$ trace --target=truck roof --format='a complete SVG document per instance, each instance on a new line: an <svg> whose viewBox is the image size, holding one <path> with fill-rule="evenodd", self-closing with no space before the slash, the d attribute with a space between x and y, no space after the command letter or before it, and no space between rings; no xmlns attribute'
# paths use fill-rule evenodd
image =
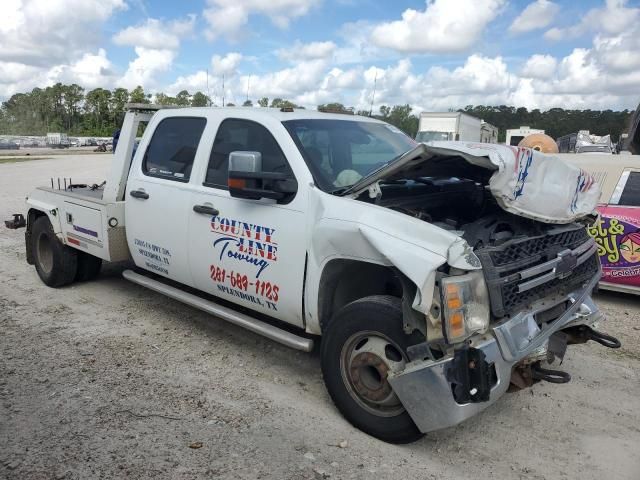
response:
<svg viewBox="0 0 640 480"><path fill-rule="evenodd" d="M314 110L299 109L285 110L277 108L259 107L211 107L161 108L151 106L147 106L146 110L157 110L168 116L178 115L185 116L197 114L200 115L214 115L218 113L225 117L236 116L244 118L260 119L261 118L273 118L279 121L311 119L358 121L377 123L384 123L376 119L368 117L335 113L327 113ZM138 109L134 107L129 109L133 110ZM141 106L139 109L144 110Z"/></svg>

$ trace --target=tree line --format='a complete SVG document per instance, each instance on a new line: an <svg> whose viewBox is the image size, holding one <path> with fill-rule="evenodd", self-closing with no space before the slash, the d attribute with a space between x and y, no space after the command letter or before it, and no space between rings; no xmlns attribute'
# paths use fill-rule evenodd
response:
<svg viewBox="0 0 640 480"><path fill-rule="evenodd" d="M506 138L506 130L526 126L545 130L545 133L555 139L566 134L575 133L581 130L588 130L591 134L602 135L610 134L613 141L617 142L621 134L628 130L632 112L628 110L617 111L609 110L580 110L555 108L545 111L534 109L530 111L526 107L500 106L476 106L470 105L456 111L466 113L496 126L499 130L498 142L504 142ZM374 117L394 125L414 138L418 130L419 118L410 105L381 106L377 113L370 111L356 111L351 107L346 107L340 103L331 103L317 106L319 110L349 113Z"/></svg>
<svg viewBox="0 0 640 480"><path fill-rule="evenodd" d="M174 97L161 92L152 95L139 86L130 91L124 88L107 89L97 88L87 91L78 84L65 85L58 83L45 88L34 88L31 92L15 94L1 104L0 111L0 134L19 135L44 135L48 132L63 132L78 136L110 136L119 128L123 120L125 103L154 103L162 105L193 106L211 106L214 102L200 90L192 94L183 89ZM586 130L599 135L611 134L614 141L627 129L631 114L629 110L618 111L608 110L570 110L555 108L545 111L535 109L530 111L523 107L501 106L475 106L471 105L459 110L489 122L499 128L499 141L504 141L506 129L524 125L545 130L553 138L580 130ZM416 135L418 128L418 116L409 105L380 106L377 112L362 110L357 111L338 102L317 105L318 110L375 117L394 125L412 137ZM262 97L255 102L259 107L293 108L304 108L286 99ZM253 101L247 98L242 104L245 108L254 106ZM233 102L225 106L235 106Z"/></svg>

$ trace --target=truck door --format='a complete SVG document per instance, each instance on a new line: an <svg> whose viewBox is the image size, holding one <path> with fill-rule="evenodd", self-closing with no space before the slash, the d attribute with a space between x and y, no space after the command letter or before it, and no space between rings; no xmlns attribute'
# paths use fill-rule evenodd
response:
<svg viewBox="0 0 640 480"><path fill-rule="evenodd" d="M125 196L125 210L127 241L132 256L137 266L187 285L194 286L190 273L187 251L187 229L191 195L188 185L202 134L206 124L206 117L169 117L159 120L147 145L140 145L144 151L138 152L130 173Z"/></svg>
<svg viewBox="0 0 640 480"><path fill-rule="evenodd" d="M197 288L219 297L293 324L303 326L302 303L305 256L305 197L298 193L286 204L267 199L251 200L230 197L227 185L229 152L238 151L256 151L262 153L263 171L292 172L283 150L272 134L264 125L245 119L226 119L219 126L210 152L208 165L200 185L193 185L189 216L189 253L192 275Z"/></svg>

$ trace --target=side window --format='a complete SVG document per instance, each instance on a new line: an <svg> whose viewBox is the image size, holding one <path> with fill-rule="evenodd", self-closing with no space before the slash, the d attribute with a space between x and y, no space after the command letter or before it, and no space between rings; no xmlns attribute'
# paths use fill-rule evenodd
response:
<svg viewBox="0 0 640 480"><path fill-rule="evenodd" d="M228 172L228 158L230 153L236 151L253 151L260 152L262 156L262 170L266 172L273 172L292 173L286 158L272 134L263 126L253 121L237 119L227 119L222 122L216 135L211 153L204 185L219 188L227 188Z"/></svg>
<svg viewBox="0 0 640 480"><path fill-rule="evenodd" d="M196 152L201 136L206 124L206 118L188 117L171 117L161 121L156 128L144 156L142 168L145 175L185 182L189 180Z"/></svg>
<svg viewBox="0 0 640 480"><path fill-rule="evenodd" d="M619 200L618 205L635 206L640 206L640 172L629 172L629 175Z"/></svg>

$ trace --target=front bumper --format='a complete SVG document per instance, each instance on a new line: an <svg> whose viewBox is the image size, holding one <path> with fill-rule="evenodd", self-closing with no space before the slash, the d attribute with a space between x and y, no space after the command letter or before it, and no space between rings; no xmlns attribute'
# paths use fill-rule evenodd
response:
<svg viewBox="0 0 640 480"><path fill-rule="evenodd" d="M539 326L535 317L537 313L550 307L543 305L517 315L492 329L493 336L471 346L484 352L486 362L496 371L487 402L461 404L456 402L447 372L451 367L454 358L450 355L437 361L428 360L415 361L408 364L402 372L389 377L392 388L415 423L420 431L424 433L453 426L475 415L497 401L509 389L512 367L544 344L555 333L566 328L579 325L591 325L604 317L589 295L599 279L595 277L586 287L567 296L570 306L562 315L554 320Z"/></svg>

